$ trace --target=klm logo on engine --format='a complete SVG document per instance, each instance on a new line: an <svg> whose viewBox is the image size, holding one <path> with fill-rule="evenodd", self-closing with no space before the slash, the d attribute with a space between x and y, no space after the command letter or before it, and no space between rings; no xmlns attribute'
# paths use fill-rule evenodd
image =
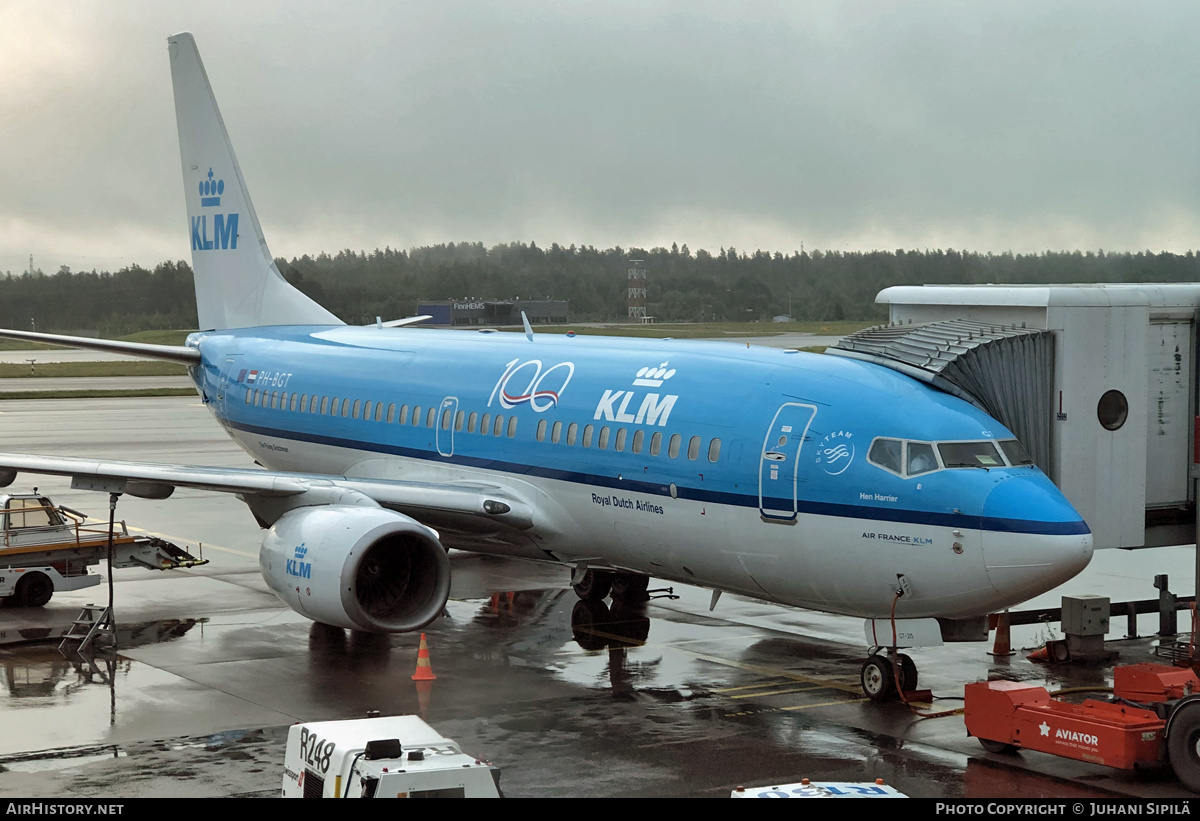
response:
<svg viewBox="0 0 1200 821"><path fill-rule="evenodd" d="M211 237L209 231L208 213L191 217L192 250L236 250L237 246L239 214L235 213L213 213ZM199 183L200 205L204 208L213 208L220 207L224 188L224 179L214 179L213 169L209 168L207 178Z"/></svg>
<svg viewBox="0 0 1200 821"><path fill-rule="evenodd" d="M679 396L648 392L643 395L631 390L606 390L595 408L594 419L614 422L665 426ZM659 388L676 373L675 369L668 369L668 363L664 362L659 365L639 369L633 382L635 386Z"/></svg>
<svg viewBox="0 0 1200 821"><path fill-rule="evenodd" d="M312 564L303 560L307 554L307 549L304 542L295 548L294 554L295 558L286 561L286 574L297 578L307 579L311 579Z"/></svg>

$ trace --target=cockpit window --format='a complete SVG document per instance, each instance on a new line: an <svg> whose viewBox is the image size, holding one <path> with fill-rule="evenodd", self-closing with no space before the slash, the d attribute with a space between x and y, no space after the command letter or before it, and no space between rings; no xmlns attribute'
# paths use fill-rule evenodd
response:
<svg viewBox="0 0 1200 821"><path fill-rule="evenodd" d="M1005 463L993 443L988 441L979 441L975 442L955 442L938 444L938 449L946 468L984 468L1003 467Z"/></svg>
<svg viewBox="0 0 1200 821"><path fill-rule="evenodd" d="M913 476L922 474L938 469L938 464L932 444L919 442L907 442L907 476Z"/></svg>
<svg viewBox="0 0 1200 821"><path fill-rule="evenodd" d="M1033 461L1018 440L1002 440L998 444L1011 465L1015 466L1034 465Z"/></svg>
<svg viewBox="0 0 1200 821"><path fill-rule="evenodd" d="M873 442L868 454L868 461L891 472L898 474L902 473L902 440L879 438Z"/></svg>

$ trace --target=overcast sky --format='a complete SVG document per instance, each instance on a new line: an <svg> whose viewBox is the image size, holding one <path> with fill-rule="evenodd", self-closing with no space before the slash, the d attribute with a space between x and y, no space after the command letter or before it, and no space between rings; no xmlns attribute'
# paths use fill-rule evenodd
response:
<svg viewBox="0 0 1200 821"><path fill-rule="evenodd" d="M464 241L643 246L668 245L749 250L944 248L1017 252L1066 249L1183 251L1200 246L1200 110L1199 3L1125 3L703 2L424 2L62 2L7 0L0 4L0 271L24 271L31 252L42 270L109 268L190 256L166 44L168 34L191 30L196 38L271 250L278 256Z"/></svg>

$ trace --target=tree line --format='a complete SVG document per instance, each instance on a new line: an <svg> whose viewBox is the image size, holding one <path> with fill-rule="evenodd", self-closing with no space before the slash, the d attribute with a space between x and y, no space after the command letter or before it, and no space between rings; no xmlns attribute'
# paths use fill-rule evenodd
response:
<svg viewBox="0 0 1200 821"><path fill-rule="evenodd" d="M571 321L619 321L625 319L628 260L645 261L648 313L663 321L758 321L789 313L795 320L886 319L886 309L874 303L877 292L891 285L938 284L1199 281L1200 262L1194 253L1104 252L983 253L954 250L743 252L733 248L691 251L687 246L603 249L518 242L487 246L466 241L401 250L351 251L275 260L285 278L348 323L361 324L413 315L420 299L569 299ZM0 276L0 327L116 335L161 328L194 328L197 322L190 265L182 261L166 261L150 269L134 265L112 272L73 272L65 266L54 274L35 271Z"/></svg>

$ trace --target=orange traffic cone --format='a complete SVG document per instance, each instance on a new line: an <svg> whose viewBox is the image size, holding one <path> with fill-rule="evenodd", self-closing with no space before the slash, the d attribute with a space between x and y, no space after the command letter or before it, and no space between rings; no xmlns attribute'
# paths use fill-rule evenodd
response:
<svg viewBox="0 0 1200 821"><path fill-rule="evenodd" d="M1034 662L1049 662L1049 654L1046 646L1043 646L1026 655L1027 659Z"/></svg>
<svg viewBox="0 0 1200 821"><path fill-rule="evenodd" d="M414 681L431 681L436 680L436 676L432 672L426 639L426 635L422 632L421 636L416 667L415 671L411 679Z"/></svg>
<svg viewBox="0 0 1200 821"><path fill-rule="evenodd" d="M1011 647L1010 618L1009 611L1006 610L998 614L996 622L996 634L993 649L990 651L990 655L998 657L1009 656L1015 654Z"/></svg>

